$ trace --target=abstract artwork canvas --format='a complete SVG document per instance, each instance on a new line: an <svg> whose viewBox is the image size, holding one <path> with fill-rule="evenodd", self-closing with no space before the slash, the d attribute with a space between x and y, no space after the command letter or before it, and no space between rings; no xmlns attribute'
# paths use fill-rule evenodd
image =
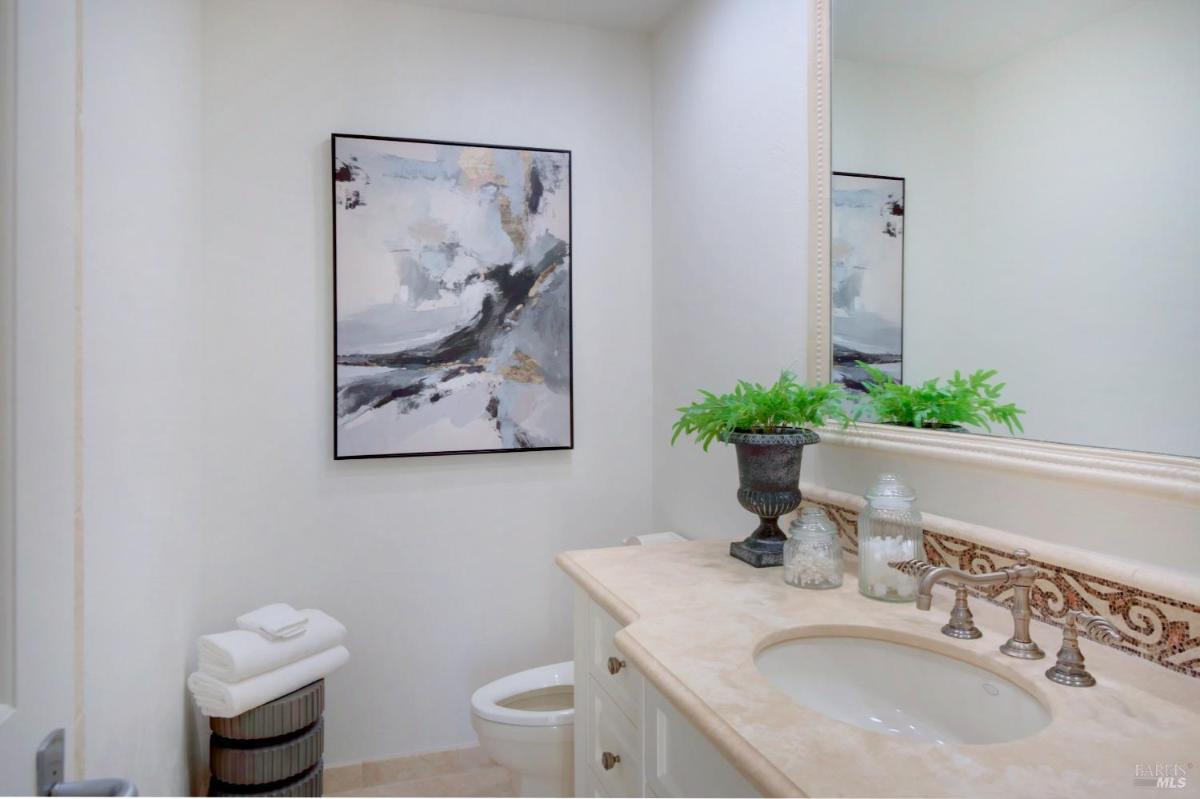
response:
<svg viewBox="0 0 1200 799"><path fill-rule="evenodd" d="M573 444L571 291L571 156L569 151L337 134L332 135L335 321L335 458L354 458L572 448Z"/></svg>
<svg viewBox="0 0 1200 799"><path fill-rule="evenodd" d="M862 390L866 372L855 363L861 361L875 366L899 382L902 378L903 260L905 184L903 178L833 172L831 186L831 260L833 380L853 390Z"/></svg>

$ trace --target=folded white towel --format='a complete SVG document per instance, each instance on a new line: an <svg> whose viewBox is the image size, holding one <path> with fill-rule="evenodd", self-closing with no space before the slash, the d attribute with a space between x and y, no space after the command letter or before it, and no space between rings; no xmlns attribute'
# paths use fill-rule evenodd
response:
<svg viewBox="0 0 1200 799"><path fill-rule="evenodd" d="M338 645L345 639L346 629L341 623L319 610L307 609L300 611L307 624L304 634L289 639L271 640L253 632L243 629L201 636L198 642L199 658L199 671L230 683L239 681L264 673Z"/></svg>
<svg viewBox="0 0 1200 799"><path fill-rule="evenodd" d="M258 633L270 639L285 639L300 636L305 630L308 621L301 613L285 603L273 603L237 617L236 623L239 628Z"/></svg>
<svg viewBox="0 0 1200 799"><path fill-rule="evenodd" d="M229 718L290 693L335 671L348 661L350 652L343 646L336 646L301 660L239 682L229 683L202 672L194 672L188 677L187 684L203 714L210 717Z"/></svg>

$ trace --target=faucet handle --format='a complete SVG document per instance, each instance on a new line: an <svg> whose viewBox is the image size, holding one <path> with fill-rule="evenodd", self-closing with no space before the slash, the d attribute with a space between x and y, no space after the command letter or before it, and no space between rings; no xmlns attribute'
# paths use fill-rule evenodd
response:
<svg viewBox="0 0 1200 799"><path fill-rule="evenodd" d="M1001 567L999 571L1010 574L1010 581L1015 580L1022 575L1031 576L1036 573L1037 568L1031 565L1029 551L1023 548L1017 548L1011 552L1010 556L1014 562L1007 566Z"/></svg>
<svg viewBox="0 0 1200 799"><path fill-rule="evenodd" d="M1078 642L1078 634L1081 629L1085 637L1102 642L1116 643L1122 640L1120 632L1111 621L1103 617L1072 610L1067 613L1064 628L1062 644L1057 654L1057 663L1045 672L1046 677L1056 683L1073 687L1089 687L1095 685L1096 680L1084 667L1084 658Z"/></svg>
<svg viewBox="0 0 1200 799"><path fill-rule="evenodd" d="M1068 616L1069 621L1073 615L1076 623L1082 625L1082 631L1085 637L1103 643L1119 643L1122 639L1121 633L1112 621L1104 617L1090 614L1085 614L1079 611L1069 611Z"/></svg>
<svg viewBox="0 0 1200 799"><path fill-rule="evenodd" d="M965 585L960 584L956 588L955 602L948 623L941 628L941 632L947 636L962 639L976 639L982 637L982 632L973 624L973 617L968 605L968 593Z"/></svg>
<svg viewBox="0 0 1200 799"><path fill-rule="evenodd" d="M889 561L888 566L906 575L920 579L926 574L936 568L936 567L924 560L918 559L911 559L900 561Z"/></svg>

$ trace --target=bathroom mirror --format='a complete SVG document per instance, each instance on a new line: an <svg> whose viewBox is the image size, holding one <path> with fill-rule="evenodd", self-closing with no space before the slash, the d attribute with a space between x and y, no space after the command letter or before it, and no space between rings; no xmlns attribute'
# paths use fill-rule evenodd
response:
<svg viewBox="0 0 1200 799"><path fill-rule="evenodd" d="M982 369L997 370L1005 399L1025 410L1020 439L1190 457L1200 457L1200 223L1195 206L1200 174L1200 2L1189 0L1018 0L986 4L965 0L829 0L817 3L813 106L817 208L814 212L813 375L857 384L866 376L856 362L864 359L909 385ZM992 435L1009 436L1003 425L993 425Z"/></svg>

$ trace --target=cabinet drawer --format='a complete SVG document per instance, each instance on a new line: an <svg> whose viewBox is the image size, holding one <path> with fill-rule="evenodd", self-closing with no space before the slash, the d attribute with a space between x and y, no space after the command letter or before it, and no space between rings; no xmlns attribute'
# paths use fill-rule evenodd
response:
<svg viewBox="0 0 1200 799"><path fill-rule="evenodd" d="M613 797L642 796L642 767L641 760L642 744L638 731L615 702L594 680L588 692L590 705L588 766L597 777L603 790Z"/></svg>
<svg viewBox="0 0 1200 799"><path fill-rule="evenodd" d="M612 697L635 726L641 726L641 707L642 677L631 664L625 663L625 657L617 650L613 638L621 626L599 607L592 603L589 622L590 656L589 671L599 685Z"/></svg>
<svg viewBox="0 0 1200 799"><path fill-rule="evenodd" d="M651 684L647 683L645 698L645 778L647 795L666 797L753 797L761 795L724 757L713 744L674 708Z"/></svg>

